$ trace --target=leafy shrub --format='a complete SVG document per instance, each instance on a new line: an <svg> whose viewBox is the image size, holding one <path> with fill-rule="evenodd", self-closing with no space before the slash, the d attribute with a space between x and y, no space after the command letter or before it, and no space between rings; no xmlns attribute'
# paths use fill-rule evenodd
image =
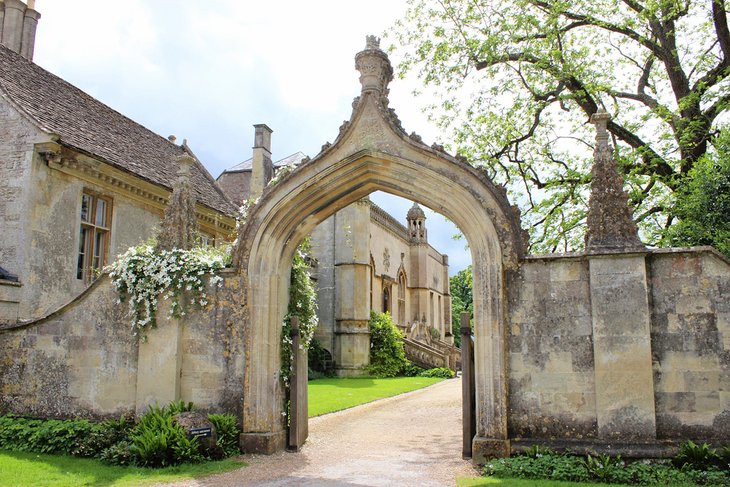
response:
<svg viewBox="0 0 730 487"><path fill-rule="evenodd" d="M593 480L598 480L602 482L609 482L616 479L617 476L621 477L623 468L625 465L620 456L612 457L606 454L598 454L594 456L590 454L582 461L588 473ZM622 477L621 482L626 481Z"/></svg>
<svg viewBox="0 0 730 487"><path fill-rule="evenodd" d="M200 451L200 444L196 437L188 438L184 429L173 421L174 415L178 413L180 408L187 406L183 403L174 403L167 407L150 406L149 411L142 416L139 423L129 436L131 444L129 449L138 465L150 467L162 467L179 464L184 462L193 463L201 461L203 457Z"/></svg>
<svg viewBox="0 0 730 487"><path fill-rule="evenodd" d="M125 439L112 445L105 449L100 453L98 458L104 462L109 464L121 466L129 466L134 464L135 458L131 451L131 443Z"/></svg>
<svg viewBox="0 0 730 487"><path fill-rule="evenodd" d="M209 414L208 418L214 425L218 434L217 445L222 448L226 457L240 454L239 439L241 430L236 419L233 415L223 414Z"/></svg>
<svg viewBox="0 0 730 487"><path fill-rule="evenodd" d="M691 441L688 441L680 446L679 453L674 457L672 461L674 465L680 468L684 467L688 467L692 469L706 469L713 466L718 466L722 460L716 449L712 448L709 444L705 443L698 445Z"/></svg>
<svg viewBox="0 0 730 487"><path fill-rule="evenodd" d="M102 458L103 452L121 441L126 440L135 423L123 416L118 420L110 419L98 424L88 435L78 439L74 447L70 452L72 456Z"/></svg>
<svg viewBox="0 0 730 487"><path fill-rule="evenodd" d="M485 475L491 476L533 479L546 479L579 482L585 482L591 478L581 458L576 456L562 455L544 455L533 458L526 456L517 456L505 459L491 460L484 468Z"/></svg>
<svg viewBox="0 0 730 487"><path fill-rule="evenodd" d="M675 461L661 460L638 461L629 463L623 461L620 456L612 457L608 455L590 455L583 457L566 454L557 454L543 447L533 447L524 454L506 459L491 460L484 468L484 475L491 476L576 482L597 481L601 482L642 485L665 485L669 484L730 486L730 472L720 470L713 466L703 470L692 468L688 463L683 463L681 468L674 466Z"/></svg>
<svg viewBox="0 0 730 487"><path fill-rule="evenodd" d="M403 340L403 333L395 326L389 313L376 313L371 311L371 316L369 324L371 337L370 364L367 369L371 375L379 377L395 377L405 370L409 363L405 355Z"/></svg>
<svg viewBox="0 0 730 487"><path fill-rule="evenodd" d="M97 423L86 420L48 420L24 418L13 415L0 416L0 449L14 451L56 454L62 453L82 457L95 457L107 463L121 466L132 465L155 467L174 465L185 462L197 462L205 459L200 450L200 443L197 438L188 438L184 429L173 422L174 416L179 413L194 410L194 403L178 401L164 407L154 406L141 418L136 426L131 420L123 416L116 420L112 419ZM240 431L235 416L212 413L209 417L218 432L218 446L205 454L213 459L239 454L238 442Z"/></svg>
<svg viewBox="0 0 730 487"><path fill-rule="evenodd" d="M430 377L445 378L447 379L455 377L455 372L448 368L442 367L438 367L422 371L418 376L425 377Z"/></svg>
<svg viewBox="0 0 730 487"><path fill-rule="evenodd" d="M101 430L101 426L86 420L47 420L24 418L13 415L0 416L0 449L25 452L50 453L48 454L73 452L83 439Z"/></svg>
<svg viewBox="0 0 730 487"><path fill-rule="evenodd" d="M408 364L404 368L401 373L404 377L414 377L418 376L426 370L421 367L416 365L408 360Z"/></svg>

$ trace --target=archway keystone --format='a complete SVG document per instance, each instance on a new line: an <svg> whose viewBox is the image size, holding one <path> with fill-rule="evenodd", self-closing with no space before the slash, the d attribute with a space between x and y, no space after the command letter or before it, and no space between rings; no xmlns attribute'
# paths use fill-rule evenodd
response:
<svg viewBox="0 0 730 487"><path fill-rule="evenodd" d="M506 359L506 305L504 273L517 267L524 252L525 234L520 227L517 209L509 205L503 190L493 184L483 172L447 154L438 146L428 147L414 134L410 136L403 130L394 111L388 107L387 87L392 77L392 68L386 54L378 48L378 39L368 36L366 49L356 55L356 66L361 74L362 93L354 100L351 120L344 122L334 143L325 145L316 157L302 164L276 184L266 189L241 229L234 259L243 276L246 341L242 447L249 452L272 452L285 448L285 423L283 415L283 391L279 376L281 324L287 307L291 260L298 243L320 223L339 210L377 190L381 190L421 203L449 218L462 230L470 245L474 272L475 366L477 403L477 448L499 454L508 453Z"/></svg>

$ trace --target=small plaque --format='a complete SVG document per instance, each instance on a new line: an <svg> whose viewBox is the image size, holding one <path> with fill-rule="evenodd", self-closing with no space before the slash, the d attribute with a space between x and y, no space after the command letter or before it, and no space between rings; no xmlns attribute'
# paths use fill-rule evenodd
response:
<svg viewBox="0 0 730 487"><path fill-rule="evenodd" d="M212 428L208 427L204 428L191 428L188 436L192 438L194 437L198 438L202 438L211 437L212 435Z"/></svg>

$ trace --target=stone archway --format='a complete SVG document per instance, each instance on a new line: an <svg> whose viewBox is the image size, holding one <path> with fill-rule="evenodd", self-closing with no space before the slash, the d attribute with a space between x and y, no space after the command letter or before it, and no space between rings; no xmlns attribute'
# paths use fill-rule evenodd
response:
<svg viewBox="0 0 730 487"><path fill-rule="evenodd" d="M475 366L477 405L477 442L482 442L481 449L503 455L508 453L506 361L506 312L505 273L517 267L523 254L524 238L516 209L510 206L503 191L494 185L483 172L447 154L439 146L427 147L416 134L407 135L392 109L388 109L387 86L392 78L392 68L386 54L380 50L376 39L369 36L366 49L355 56L362 87L361 96L355 99L351 119L343 124L334 143L325 145L320 153L264 192L241 231L234 259L242 274L246 338L242 446L248 451L271 452L285 448L285 426L282 415L283 393L279 378L279 345L282 319L287 305L289 279L291 259L298 243L321 222L339 210L377 190L381 190L418 202L446 216L462 230L471 248L474 273Z"/></svg>

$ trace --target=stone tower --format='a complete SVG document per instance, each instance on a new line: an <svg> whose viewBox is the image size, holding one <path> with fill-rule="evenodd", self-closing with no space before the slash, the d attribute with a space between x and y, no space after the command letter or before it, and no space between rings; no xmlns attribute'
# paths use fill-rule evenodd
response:
<svg viewBox="0 0 730 487"><path fill-rule="evenodd" d="M426 217L424 212L415 201L413 205L407 213L407 218L409 234L411 241L415 243L427 243L427 230L425 224Z"/></svg>
<svg viewBox="0 0 730 487"><path fill-rule="evenodd" d="M31 61L33 56L36 32L38 21L41 16L35 9L35 0L28 0L27 5L20 0L0 0L0 44L1 44Z"/></svg>

